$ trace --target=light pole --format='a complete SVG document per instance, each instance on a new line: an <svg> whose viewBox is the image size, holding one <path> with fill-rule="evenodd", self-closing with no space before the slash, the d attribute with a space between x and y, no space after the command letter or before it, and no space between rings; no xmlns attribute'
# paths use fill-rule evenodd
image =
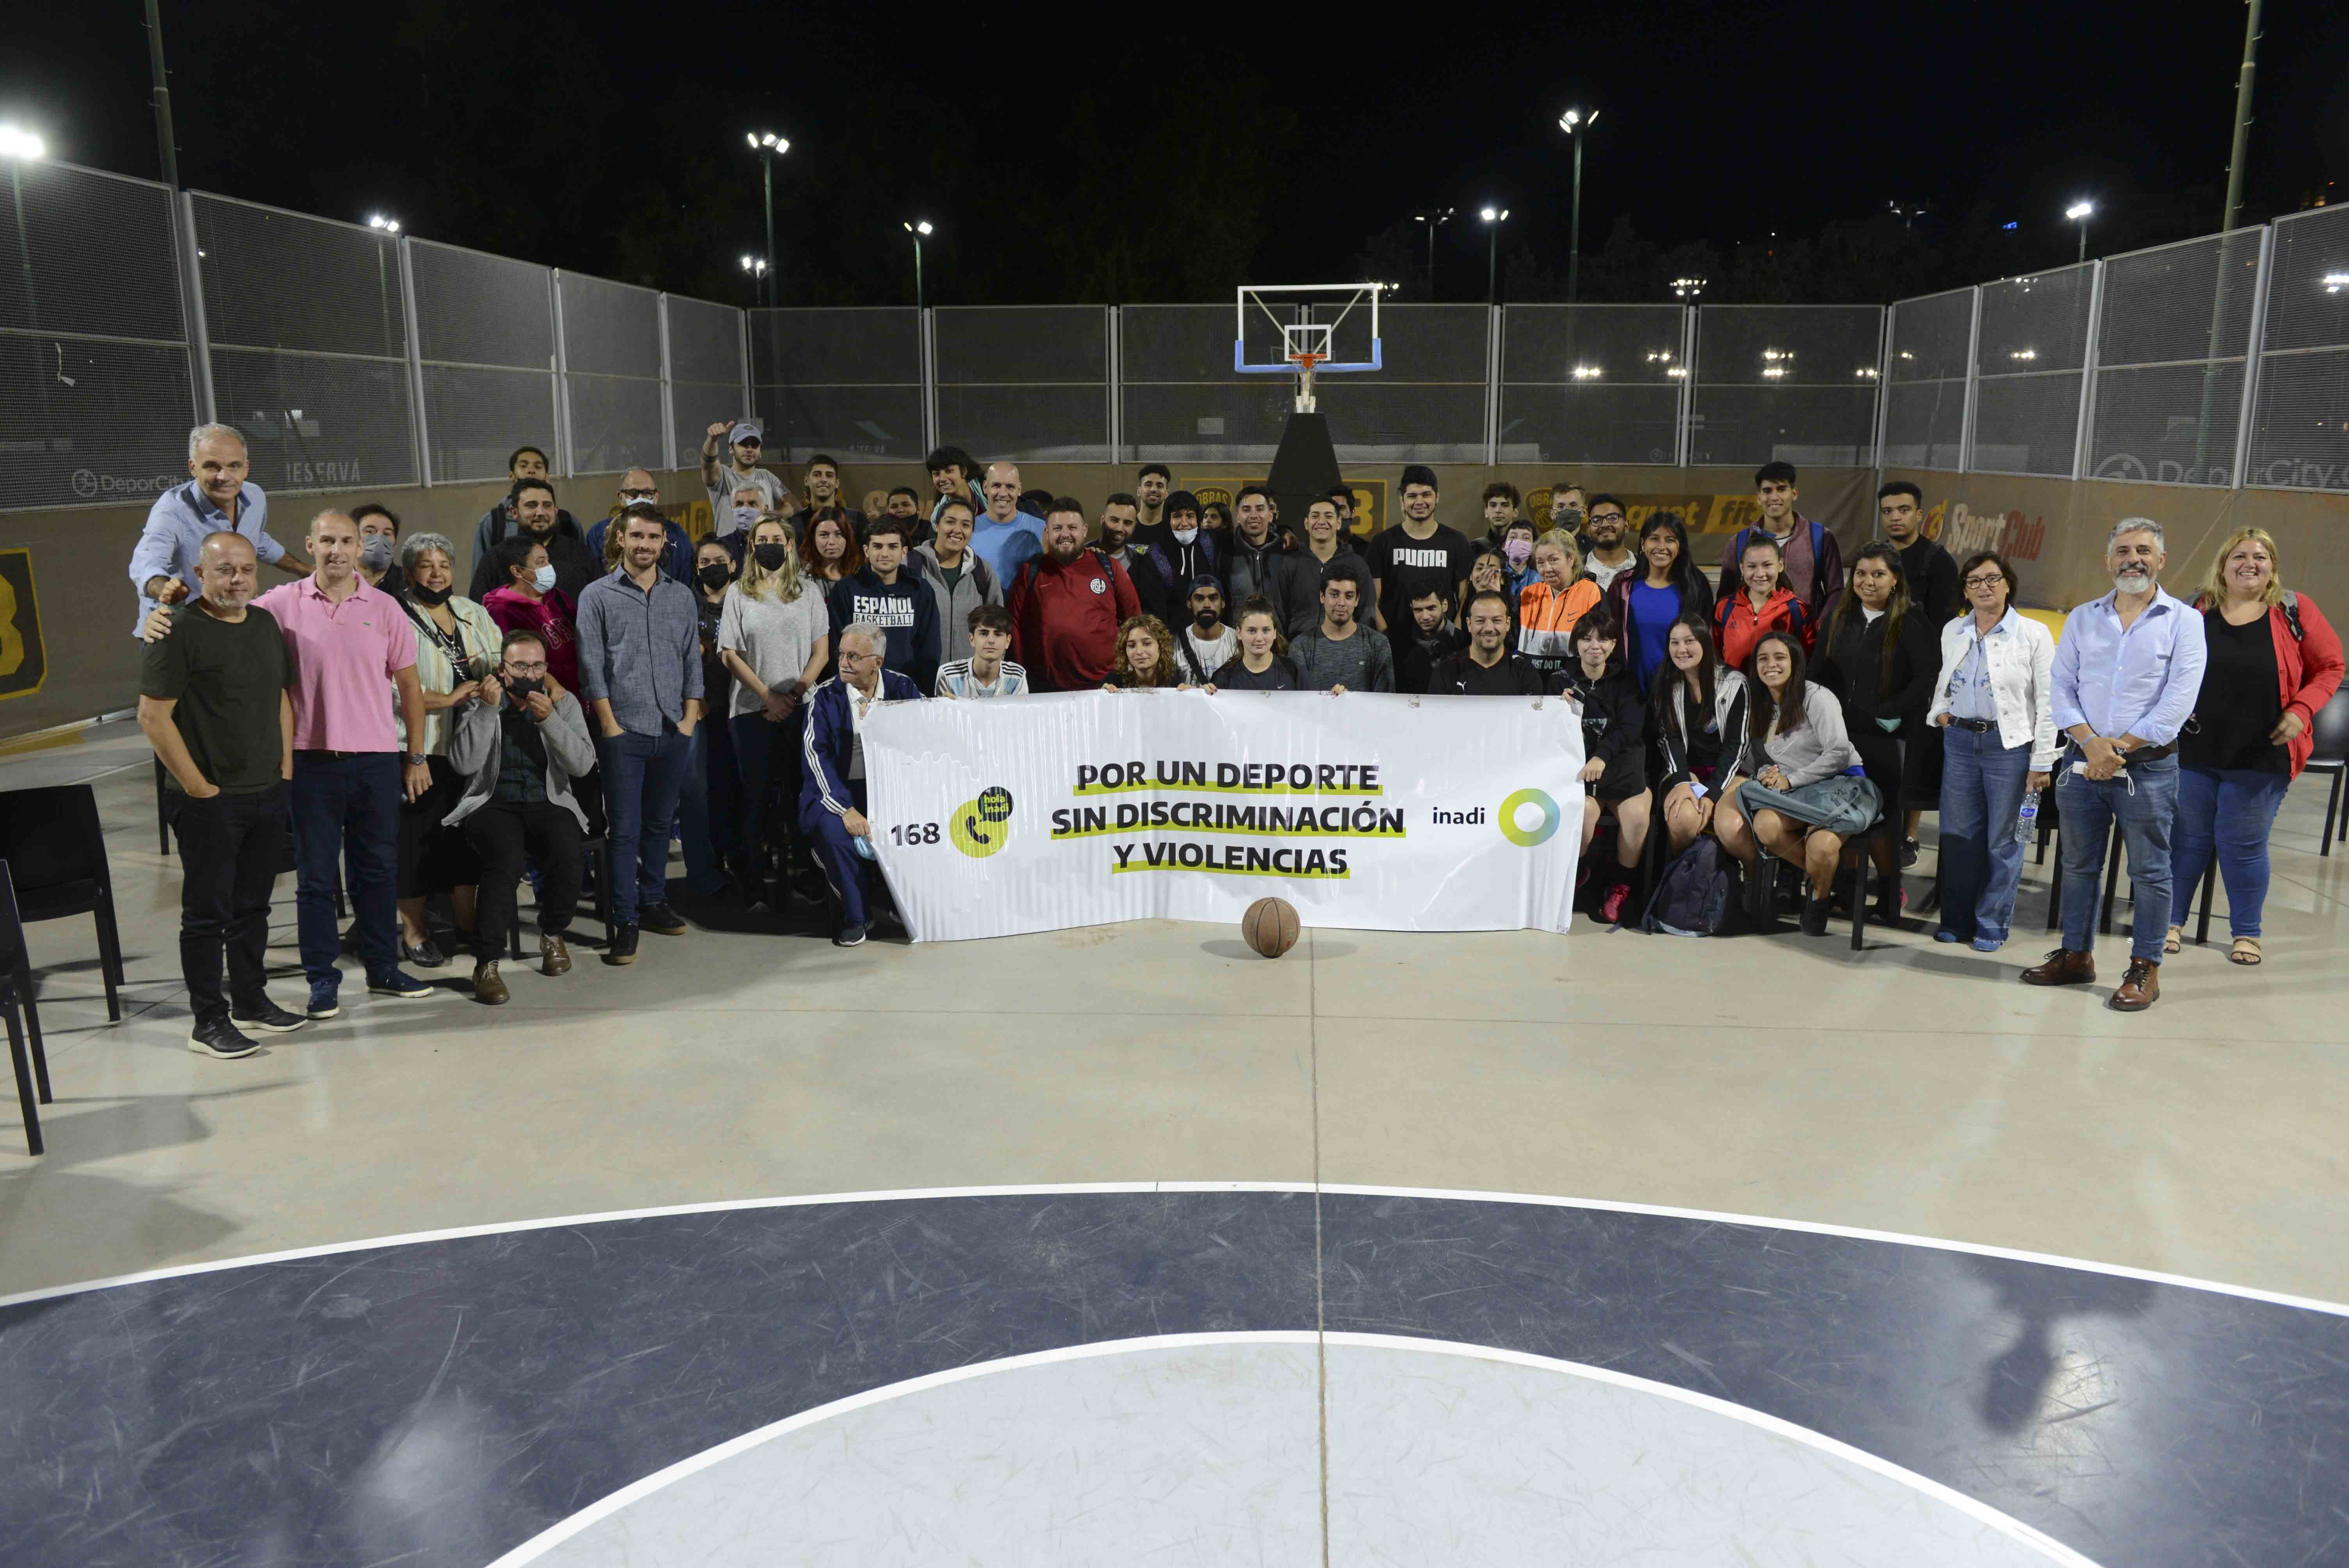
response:
<svg viewBox="0 0 2349 1568"><path fill-rule="evenodd" d="M2261 0L2249 0L2244 54L2239 72L2236 114L2221 232L2231 231L2238 223L2241 203L2258 45L2261 37Z"/></svg>
<svg viewBox="0 0 2349 1568"><path fill-rule="evenodd" d="M917 311L923 308L925 304L922 254L922 239L933 232L933 225L925 219L901 223L905 231L912 236L916 268L916 297Z"/></svg>
<svg viewBox="0 0 2349 1568"><path fill-rule="evenodd" d="M401 226L398 221L383 214L376 213L369 216L367 222L368 228L395 235L400 232Z"/></svg>
<svg viewBox="0 0 2349 1568"><path fill-rule="evenodd" d="M1677 297L1686 303L1700 298L1702 289L1708 285L1708 280L1696 277L1682 277L1673 280L1671 287Z"/></svg>
<svg viewBox="0 0 2349 1568"><path fill-rule="evenodd" d="M2078 261L2084 263L2085 259L2085 241L2087 220L2095 211L2094 204L2085 200L2076 202L2065 210L2064 217L2077 223L2079 228Z"/></svg>
<svg viewBox="0 0 2349 1568"><path fill-rule="evenodd" d="M176 161L176 143L170 102L167 74L157 0L146 0L144 22L149 37L152 103L155 116L161 171L166 184L176 193L180 184Z"/></svg>
<svg viewBox="0 0 2349 1568"><path fill-rule="evenodd" d="M775 265L774 222L772 198L772 164L774 158L789 151L789 140L771 132L746 133L746 139L761 159L764 193L766 241L765 266L759 274L762 280L772 278ZM772 284L769 282L767 304L772 304Z"/></svg>
<svg viewBox="0 0 2349 1568"><path fill-rule="evenodd" d="M1412 214L1413 220L1426 225L1428 250L1426 278L1428 298L1432 303L1434 297L1434 270L1437 231L1454 215L1454 209L1447 208Z"/></svg>
<svg viewBox="0 0 2349 1568"><path fill-rule="evenodd" d="M1568 304L1576 303L1578 292L1578 255L1579 215L1584 137L1576 132L1595 123L1599 111L1568 108L1561 115L1557 123L1573 142L1574 159L1570 226L1568 291Z"/></svg>
<svg viewBox="0 0 2349 1568"><path fill-rule="evenodd" d="M1488 228L1488 305L1497 304L1497 237L1500 224L1508 219L1508 209L1487 206L1480 210L1480 218Z"/></svg>
<svg viewBox="0 0 2349 1568"><path fill-rule="evenodd" d="M742 271L753 276L753 294L754 304L758 302L768 271L768 266L765 259L746 253L740 258Z"/></svg>

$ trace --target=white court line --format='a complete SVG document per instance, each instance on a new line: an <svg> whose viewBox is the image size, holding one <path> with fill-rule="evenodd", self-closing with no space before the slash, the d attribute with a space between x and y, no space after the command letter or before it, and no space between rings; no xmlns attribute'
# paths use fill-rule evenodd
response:
<svg viewBox="0 0 2349 1568"><path fill-rule="evenodd" d="M1593 1366L1494 1347L1401 1336L1278 1329L1156 1336L1076 1346L966 1366L871 1389L790 1417L701 1451L607 1495L499 1557L488 1568L520 1568L628 1506L720 1462L792 1432L862 1408L980 1377L1086 1359L1167 1349L1227 1346L1327 1344L1437 1355L1495 1362L1575 1377L1695 1407L1795 1441L1920 1491L2068 1568L2099 1568L2092 1559L1990 1505L1887 1460L1797 1424L1709 1395Z"/></svg>
<svg viewBox="0 0 2349 1568"><path fill-rule="evenodd" d="M255 1265L417 1243L664 1216L833 1204L976 1197L1064 1196L1162 1192L1313 1192L1311 1181L1142 1181L927 1188L720 1201L579 1214L409 1233L163 1268L0 1296L0 1307L120 1286ZM1657 1216L1864 1240L2027 1263L2179 1287L2347 1317L2349 1305L2158 1271L1992 1245L1821 1222L1616 1201L1511 1192L1324 1183L1318 1190L1328 1194L1517 1204Z"/></svg>

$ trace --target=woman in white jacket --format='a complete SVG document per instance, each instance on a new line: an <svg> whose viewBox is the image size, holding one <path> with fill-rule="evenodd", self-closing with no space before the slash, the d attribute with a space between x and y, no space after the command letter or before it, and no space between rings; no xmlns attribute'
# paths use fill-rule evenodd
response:
<svg viewBox="0 0 2349 1568"><path fill-rule="evenodd" d="M1995 952L2008 937L2024 854L2015 829L2023 800L2047 787L2057 749L2052 702L2053 638L2044 626L2011 608L2017 576L2002 556L1988 551L1974 554L1961 569L1961 586L1969 611L1940 629L1941 665L1927 717L1944 731L1944 766L1939 803L1941 909L1937 942L1969 942L1976 951Z"/></svg>

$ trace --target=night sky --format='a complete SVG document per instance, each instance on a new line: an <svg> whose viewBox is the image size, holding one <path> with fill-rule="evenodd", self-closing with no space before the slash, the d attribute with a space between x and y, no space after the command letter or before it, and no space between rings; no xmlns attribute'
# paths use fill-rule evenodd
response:
<svg viewBox="0 0 2349 1568"><path fill-rule="evenodd" d="M1490 200L1512 210L1501 249L1518 298L1564 273L1570 160L1556 115L1568 101L1598 105L1583 191L1586 259L1615 237L1734 253L1886 220L1888 200L1928 204L1877 297L2068 261L2075 240L2060 210L2084 193L2099 202L2092 253L2187 237L2219 227L2244 6L2012 4L1363 8L1357 25L1192 5L1101 9L1050 30L977 12L850 6L252 4L164 0L183 184L341 218L394 211L414 234L747 304L739 255L761 247L758 169L741 133L771 127L793 140L775 190L784 304L910 303L911 256L899 220L926 215L940 226L927 255L933 302L1221 300L1236 282L1352 279L1380 234L1423 207L1458 206L1438 256L1438 297L1482 297L1485 241L1472 211ZM56 158L145 176L158 173L140 9L134 0L24 7L0 66L0 115L44 134ZM2324 187L2349 200L2349 8L2329 0L2269 0L2246 217L2296 210ZM1780 289L1862 291L1863 282L1797 272ZM1635 294L1651 285L1634 270L1610 286Z"/></svg>

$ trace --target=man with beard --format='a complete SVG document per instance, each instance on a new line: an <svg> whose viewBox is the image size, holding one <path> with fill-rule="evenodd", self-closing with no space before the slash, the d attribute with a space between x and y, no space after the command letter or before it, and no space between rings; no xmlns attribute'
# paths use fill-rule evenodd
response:
<svg viewBox="0 0 2349 1568"><path fill-rule="evenodd" d="M1147 556L1147 548L1133 541L1140 521L1137 498L1122 490L1109 495L1099 519L1099 539L1093 547L1097 552L1132 574Z"/></svg>
<svg viewBox="0 0 2349 1568"><path fill-rule="evenodd" d="M1281 579L1282 597L1276 602L1284 634L1291 638L1302 636L1318 625L1321 617L1320 587L1331 569L1341 570L1355 579L1359 592L1357 615L1367 615L1376 597L1371 568L1341 530L1340 511L1333 498L1321 497L1308 504L1305 520L1306 541L1303 548L1288 558Z"/></svg>
<svg viewBox="0 0 2349 1568"><path fill-rule="evenodd" d="M1390 692L1394 690L1392 651L1384 634L1358 624L1359 589L1353 579L1341 568L1326 572L1321 593L1322 618L1315 630L1291 642L1288 655L1296 665L1304 686L1339 694L1351 690Z"/></svg>
<svg viewBox="0 0 2349 1568"><path fill-rule="evenodd" d="M2099 884L2112 822L2119 821L2137 909L2154 913L2171 909L2170 835L2178 789L2178 738L2195 707L2207 659L2204 618L2158 586L2166 554L2162 524L2147 518L2125 518L2114 526L2105 559L2114 591L2071 612L2055 651L2052 676L2054 722L2070 744L2057 760L2055 790L2061 818L2063 945L2021 978L2036 986L2090 984L2095 977L2092 949L2099 914ZM2166 922L2156 913L2136 919L2131 957L2122 983L2106 1003L2114 1011L2141 1011L2158 999Z"/></svg>
<svg viewBox="0 0 2349 1568"><path fill-rule="evenodd" d="M1507 647L1509 619L1506 598L1498 591L1480 590L1470 595L1467 607L1467 646L1436 662L1428 683L1429 695L1541 696L1554 689L1555 678L1544 676L1528 657Z"/></svg>
<svg viewBox="0 0 2349 1568"><path fill-rule="evenodd" d="M1013 624L1015 659L1026 669L1033 690L1041 692L1093 690L1104 684L1114 664L1118 626L1141 611L1138 596L1124 570L1085 546L1086 523L1081 503L1067 496L1056 499L1045 521L1041 552L1022 566L1007 596Z"/></svg>
<svg viewBox="0 0 2349 1568"><path fill-rule="evenodd" d="M517 531L519 520L512 504L515 492L523 481L543 482L549 479L550 470L546 456L536 447L527 446L517 448L509 459L510 492L477 521L473 557L478 573L479 563L492 554L499 542ZM567 511L556 511L557 527L567 527L575 537L585 539L584 533Z"/></svg>
<svg viewBox="0 0 2349 1568"><path fill-rule="evenodd" d="M548 564L554 568L556 586L575 604L587 583L603 574L601 557L591 551L576 525L557 506L553 486L544 479L527 479L517 481L504 504L515 519L514 536L545 547ZM506 583L494 544L477 558L467 596L478 602Z"/></svg>
<svg viewBox="0 0 2349 1568"><path fill-rule="evenodd" d="M762 429L755 421L745 419L730 424L722 420L709 427L700 454L699 469L712 511L712 532L721 538L736 531L732 497L745 484L759 488L761 509L781 511L788 516L797 510L795 499L789 500L789 489L779 475L758 465L762 450ZM721 437L728 442L730 465L721 467L719 455Z"/></svg>
<svg viewBox="0 0 2349 1568"><path fill-rule="evenodd" d="M1365 556L1373 582L1374 614L1368 616L1374 630L1401 626L1407 617L1409 602L1432 585L1450 593L1453 603L1464 603L1469 585L1469 572L1476 553L1464 534L1435 521L1438 489L1434 470L1422 464L1404 468L1399 487L1403 521L1381 532L1371 543Z"/></svg>
<svg viewBox="0 0 2349 1568"><path fill-rule="evenodd" d="M1393 644L1397 692L1426 695L1433 668L1440 660L1465 647L1466 636L1449 621L1443 594L1433 589L1415 597L1410 604L1412 622L1402 639Z"/></svg>
<svg viewBox="0 0 2349 1568"><path fill-rule="evenodd" d="M1220 620L1226 602L1221 585L1214 577L1203 575L1193 582L1187 600L1189 621L1182 628L1176 654L1188 667L1190 684L1204 685L1239 652L1236 630Z"/></svg>
<svg viewBox="0 0 2349 1568"><path fill-rule="evenodd" d="M1287 577L1293 564L1276 531L1277 506L1267 485L1253 482L1242 486L1236 500L1236 521L1222 565L1226 603L1245 603L1247 598L1259 595L1278 606L1283 603Z"/></svg>
<svg viewBox="0 0 2349 1568"><path fill-rule="evenodd" d="M1961 592L1956 564L1947 550L1924 535L1920 489L1908 480L1891 480L1880 488L1878 500L1881 532L1898 552L1909 601L1909 614L1925 616L1936 633L1960 612ZM1920 723L1910 726L1912 738L1906 743L1901 776L1905 817L1901 864L1913 866L1920 855L1918 834L1923 810L1938 808L1942 766L1942 734L1939 727Z"/></svg>
<svg viewBox="0 0 2349 1568"><path fill-rule="evenodd" d="M1146 550L1164 538L1167 531L1164 517L1164 508L1172 489L1171 472L1164 465L1154 462L1143 466L1138 472L1135 489L1138 503L1136 542Z"/></svg>
<svg viewBox="0 0 2349 1568"><path fill-rule="evenodd" d="M1172 624L1180 624L1189 585L1201 574L1216 574L1221 551L1216 538L1203 529L1200 505L1192 491L1177 490L1168 496L1164 509L1167 533L1150 548L1139 571L1133 573L1135 588L1144 611Z"/></svg>
<svg viewBox="0 0 2349 1568"><path fill-rule="evenodd" d="M1590 500L1588 521L1588 542L1584 561L1585 573L1599 586L1602 594L1610 589L1615 580L1632 569L1639 560L1630 547L1625 503L1613 495L1602 493Z"/></svg>

